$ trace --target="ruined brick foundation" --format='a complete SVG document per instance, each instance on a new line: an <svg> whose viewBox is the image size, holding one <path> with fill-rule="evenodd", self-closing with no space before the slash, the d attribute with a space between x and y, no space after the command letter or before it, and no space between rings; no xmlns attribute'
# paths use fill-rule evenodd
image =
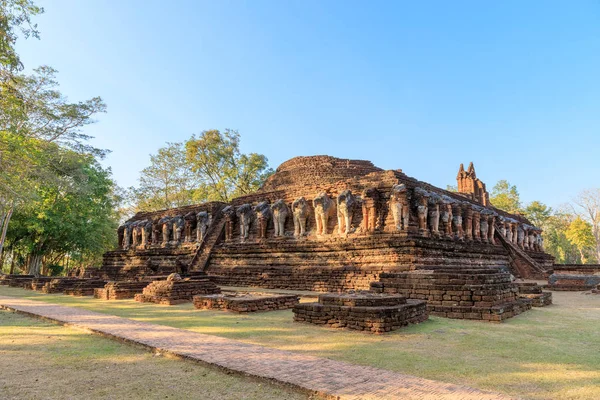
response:
<svg viewBox="0 0 600 400"><path fill-rule="evenodd" d="M217 294L221 292L217 286L207 278L201 279L188 279L172 281L154 281L144 288L142 293L135 294L135 301L142 302L149 302L166 305L175 305L193 301L193 296L207 294Z"/></svg>
<svg viewBox="0 0 600 400"><path fill-rule="evenodd" d="M533 307L544 307L552 304L552 293L542 291L542 287L535 283L516 283L518 290L518 296L519 298L531 300Z"/></svg>
<svg viewBox="0 0 600 400"><path fill-rule="evenodd" d="M380 281L371 283L372 290L379 293L398 294L414 299L419 299L427 301L427 309L431 315L460 319L469 319L499 322L519 314L531 308L531 300L518 299L518 287L511 282L510 274L497 268L464 268L460 270L441 267L434 269L428 269L399 273L385 273L380 275Z"/></svg>
<svg viewBox="0 0 600 400"><path fill-rule="evenodd" d="M295 295L279 295L260 293L253 293L249 294L230 294L200 295L192 297L195 308L200 309L208 309L228 311L239 313L262 312L288 309L292 308L299 303L299 297Z"/></svg>
<svg viewBox="0 0 600 400"><path fill-rule="evenodd" d="M326 326L332 328L345 328L379 334L395 330L407 325L425 321L428 317L425 300L407 300L404 296L379 294L362 291L357 293L339 294L324 294L319 296L318 303L300 303L293 308L294 316L294 321Z"/></svg>
<svg viewBox="0 0 600 400"><path fill-rule="evenodd" d="M136 294L141 293L145 287L149 285L152 281L120 281L122 282L110 281L102 288L96 288L94 292L94 297L103 300L113 300L130 299L134 298Z"/></svg>

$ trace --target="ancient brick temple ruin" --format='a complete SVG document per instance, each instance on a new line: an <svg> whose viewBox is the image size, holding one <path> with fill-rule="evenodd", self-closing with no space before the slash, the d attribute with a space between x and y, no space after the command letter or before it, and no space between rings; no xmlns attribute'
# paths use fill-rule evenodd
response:
<svg viewBox="0 0 600 400"><path fill-rule="evenodd" d="M483 183L477 178L472 163L466 172L462 166L457 176L459 192L449 192L408 176L398 170L382 170L368 161L341 159L327 156L297 157L283 163L257 192L237 198L228 204L216 202L148 213L139 213L119 228L119 249L105 254L99 278L110 280L141 279L145 276L202 271L216 284L330 292L371 289L372 284L384 293L391 284L399 288L418 281L432 291L430 301L440 301L440 312L430 306L430 311L461 318L490 315L508 310L512 316L522 309L516 288L511 286L511 275L525 278L546 277L553 264L553 258L544 252L541 231L522 216L509 214L493 207ZM410 298L423 298L415 287L400 293ZM446 293L434 298L441 289ZM453 312L452 307L464 307Z"/></svg>

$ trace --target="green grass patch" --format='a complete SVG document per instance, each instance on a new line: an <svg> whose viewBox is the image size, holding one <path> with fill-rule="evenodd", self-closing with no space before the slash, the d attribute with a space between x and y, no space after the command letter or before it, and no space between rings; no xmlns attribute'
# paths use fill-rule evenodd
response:
<svg viewBox="0 0 600 400"><path fill-rule="evenodd" d="M195 310L191 304L168 306L137 303L131 300L108 301L59 295L48 295L2 286L0 294L77 307L118 316L225 337L251 343L364 365L368 365L442 381L457 383L531 399L595 399L600 391L600 296L566 292L554 292L554 305L544 308L536 308L500 324L431 317L429 321L380 336L344 330L336 330L292 322L292 311L282 311L245 315L206 310Z"/></svg>
<svg viewBox="0 0 600 400"><path fill-rule="evenodd" d="M188 361L159 356L139 348L78 330L50 323L12 312L0 310L0 391L2 399L65 399L69 398L102 399L173 399L192 398L215 399L273 399L305 399L309 396L286 387L269 382L228 373Z"/></svg>

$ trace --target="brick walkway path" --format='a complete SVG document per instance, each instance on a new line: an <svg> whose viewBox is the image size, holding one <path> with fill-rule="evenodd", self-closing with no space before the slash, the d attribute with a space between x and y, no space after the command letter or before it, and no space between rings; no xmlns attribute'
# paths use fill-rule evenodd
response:
<svg viewBox="0 0 600 400"><path fill-rule="evenodd" d="M123 340L141 344L160 351L177 355L222 367L226 369L254 376L272 379L324 395L346 399L447 399L508 400L508 396L482 391L468 387L429 380L366 366L362 366L249 344L225 338L93 312L82 309L4 296L0 296L0 307L7 309L41 317Z"/></svg>

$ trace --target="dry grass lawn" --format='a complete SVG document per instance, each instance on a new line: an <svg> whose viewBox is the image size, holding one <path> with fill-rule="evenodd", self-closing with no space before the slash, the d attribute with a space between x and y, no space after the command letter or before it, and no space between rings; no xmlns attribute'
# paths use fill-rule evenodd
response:
<svg viewBox="0 0 600 400"><path fill-rule="evenodd" d="M554 292L554 305L544 308L536 308L502 324L432 318L427 322L385 335L375 336L358 332L330 329L292 322L292 311L280 311L242 316L232 313L195 309L190 303L172 307L138 303L129 300L107 301L58 295L46 295L24 290L0 286L0 295L8 295L72 306L120 316L229 338L266 346L398 371L423 377L496 391L528 399L564 399L579 400L600 398L600 296L566 292Z"/></svg>
<svg viewBox="0 0 600 400"><path fill-rule="evenodd" d="M139 348L77 330L6 311L0 311L0 396L3 400L14 399L198 399L306 399L307 396L292 389L271 383L232 374L188 361L158 356Z"/></svg>

